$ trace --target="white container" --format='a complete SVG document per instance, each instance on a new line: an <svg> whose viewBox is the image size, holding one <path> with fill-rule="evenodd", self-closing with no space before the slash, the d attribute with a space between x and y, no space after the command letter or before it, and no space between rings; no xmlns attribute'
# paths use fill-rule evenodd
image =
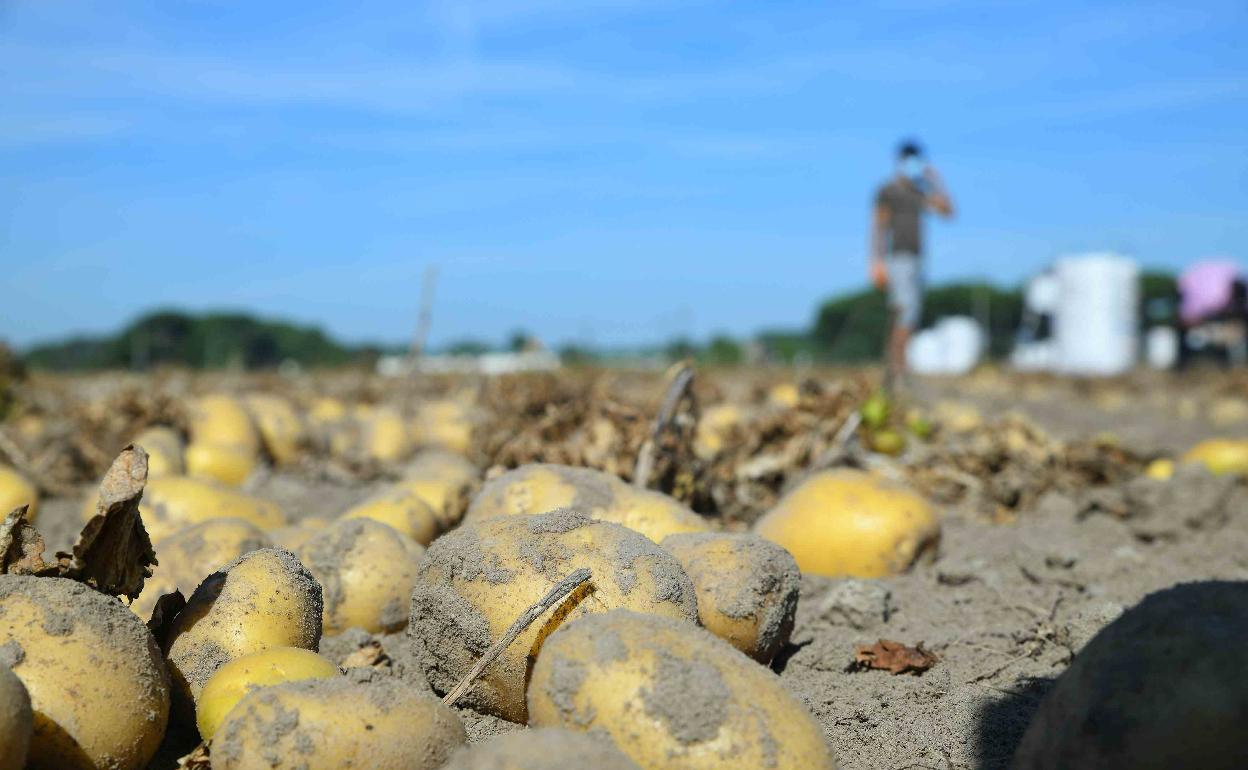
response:
<svg viewBox="0 0 1248 770"><path fill-rule="evenodd" d="M985 335L977 322L970 317L955 316L941 319L934 328L922 331L913 336L907 348L907 359L912 369L919 374L948 375L958 375L968 373L979 363L985 348Z"/></svg>
<svg viewBox="0 0 1248 770"><path fill-rule="evenodd" d="M1176 329L1166 326L1156 326L1148 330L1145 343L1146 359L1151 368L1164 370L1173 368L1176 364L1179 356L1179 337Z"/></svg>
<svg viewBox="0 0 1248 770"><path fill-rule="evenodd" d="M1049 371L1056 368L1057 353L1055 345L1050 339L1045 341L1031 342L1017 345L1011 355L1011 362L1014 367L1023 371Z"/></svg>
<svg viewBox="0 0 1248 770"><path fill-rule="evenodd" d="M1138 349L1138 267L1133 260L1111 253L1096 253L1059 259L1056 265L1059 292L1057 308L1053 320L1058 369L1069 374L1103 376L1123 373L1135 365Z"/></svg>
<svg viewBox="0 0 1248 770"><path fill-rule="evenodd" d="M918 332L912 336L907 346L907 363L914 372L924 375L939 374L944 374L944 356L940 335L933 329L929 329Z"/></svg>

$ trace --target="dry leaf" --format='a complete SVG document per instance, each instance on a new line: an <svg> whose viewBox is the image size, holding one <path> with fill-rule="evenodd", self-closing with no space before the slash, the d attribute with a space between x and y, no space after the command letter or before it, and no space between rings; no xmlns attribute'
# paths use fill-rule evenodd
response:
<svg viewBox="0 0 1248 770"><path fill-rule="evenodd" d="M894 675L905 673L921 674L932 667L939 660L934 654L924 648L922 641L914 648L895 641L880 639L873 645L861 645L856 648L854 661L851 665L852 670L878 669L890 671Z"/></svg>
<svg viewBox="0 0 1248 770"><path fill-rule="evenodd" d="M43 538L37 530L25 520L28 506L21 506L8 514L0 525L0 574L40 574L51 567L42 559L45 546Z"/></svg>
<svg viewBox="0 0 1248 770"><path fill-rule="evenodd" d="M147 626L159 646L163 649L174 618L187 605L187 601L179 589L171 593L163 595L156 600L151 618L147 621Z"/></svg>
<svg viewBox="0 0 1248 770"><path fill-rule="evenodd" d="M208 745L201 743L194 748L191 753L179 759L177 766L178 770L211 770L211 764Z"/></svg>
<svg viewBox="0 0 1248 770"><path fill-rule="evenodd" d="M346 668L362 667L387 668L391 665L391 659L385 652L381 644L374 639L360 647L345 658L342 662L341 667Z"/></svg>
<svg viewBox="0 0 1248 770"><path fill-rule="evenodd" d="M107 472L101 484L97 513L85 526L73 548L73 577L89 584L101 591L116 596L137 597L142 590L146 578L152 575L151 566L157 564L155 553L139 513L139 504L147 478L147 453L140 447L131 445L123 449Z"/></svg>

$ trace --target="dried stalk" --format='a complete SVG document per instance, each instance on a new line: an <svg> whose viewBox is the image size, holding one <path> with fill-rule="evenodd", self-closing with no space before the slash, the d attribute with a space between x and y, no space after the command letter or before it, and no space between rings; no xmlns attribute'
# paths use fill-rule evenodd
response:
<svg viewBox="0 0 1248 770"><path fill-rule="evenodd" d="M668 429L674 418L679 404L690 392L694 376L694 367L687 362L681 364L673 375L652 427L650 435L640 449L634 471L633 484L639 488L647 487L654 465L655 453L660 437Z"/></svg>

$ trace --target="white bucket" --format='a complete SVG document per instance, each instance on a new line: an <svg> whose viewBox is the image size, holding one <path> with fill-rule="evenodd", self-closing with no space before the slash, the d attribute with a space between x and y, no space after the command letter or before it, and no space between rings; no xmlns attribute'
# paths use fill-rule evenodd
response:
<svg viewBox="0 0 1248 770"><path fill-rule="evenodd" d="M1179 355L1179 337L1176 329L1166 326L1156 326L1148 330L1145 343L1146 359L1150 367L1156 369L1171 369L1176 365Z"/></svg>
<svg viewBox="0 0 1248 770"><path fill-rule="evenodd" d="M913 336L907 348L907 359L912 369L919 374L956 375L968 373L979 363L985 348L985 335L977 322L970 317L954 316L941 319L934 328L922 331Z"/></svg>
<svg viewBox="0 0 1248 770"><path fill-rule="evenodd" d="M1138 267L1134 261L1115 254L1098 253L1061 258L1056 266L1059 288L1058 304L1053 321L1058 365L1061 371L1072 374L1101 376L1122 373L1135 365L1138 346Z"/></svg>

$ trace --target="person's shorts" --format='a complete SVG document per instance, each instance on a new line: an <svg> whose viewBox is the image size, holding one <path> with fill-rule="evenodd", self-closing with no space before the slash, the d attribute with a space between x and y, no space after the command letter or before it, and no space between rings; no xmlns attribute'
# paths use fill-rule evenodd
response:
<svg viewBox="0 0 1248 770"><path fill-rule="evenodd" d="M886 256L887 286L888 305L895 313L896 324L907 329L915 329L920 322L922 310L924 286L920 258L916 255L905 253L898 253Z"/></svg>

